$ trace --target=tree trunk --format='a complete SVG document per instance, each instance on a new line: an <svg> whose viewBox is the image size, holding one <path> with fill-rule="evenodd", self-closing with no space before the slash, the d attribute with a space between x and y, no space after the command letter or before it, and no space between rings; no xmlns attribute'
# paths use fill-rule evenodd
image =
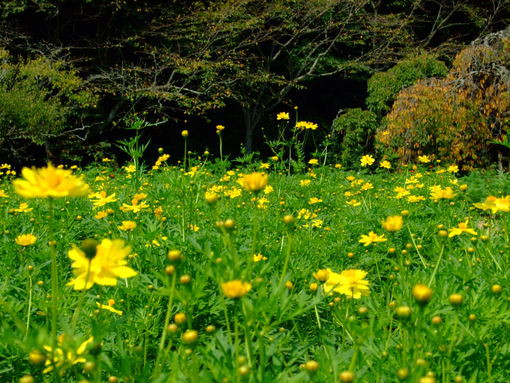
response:
<svg viewBox="0 0 510 383"><path fill-rule="evenodd" d="M243 113L245 128L245 146L247 154L251 154L253 152L254 138L254 134L261 120L261 116L260 112L258 112L256 107L253 109L243 108Z"/></svg>

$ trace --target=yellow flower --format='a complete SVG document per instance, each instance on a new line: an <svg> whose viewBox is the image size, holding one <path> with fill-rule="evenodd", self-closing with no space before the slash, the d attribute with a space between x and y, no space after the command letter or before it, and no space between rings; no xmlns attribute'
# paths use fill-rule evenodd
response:
<svg viewBox="0 0 510 383"><path fill-rule="evenodd" d="M137 224L133 221L129 221L129 220L127 221L122 221L122 225L118 226L118 230L119 229L123 231L130 231L136 228L137 226Z"/></svg>
<svg viewBox="0 0 510 383"><path fill-rule="evenodd" d="M359 243L363 243L365 245L363 246L368 246L373 243L384 242L388 240L384 237L384 234L380 236L375 233L376 232L370 231L368 235L362 235L360 241L359 239Z"/></svg>
<svg viewBox="0 0 510 383"><path fill-rule="evenodd" d="M323 200L316 197L313 197L309 199L308 204L310 204L310 205L319 203L323 202Z"/></svg>
<svg viewBox="0 0 510 383"><path fill-rule="evenodd" d="M205 193L205 199L208 204L214 204L220 197L217 193L213 192L214 191L207 190Z"/></svg>
<svg viewBox="0 0 510 383"><path fill-rule="evenodd" d="M116 193L114 193L108 196L106 192L104 190L98 193L94 193L91 195L89 197L95 208L104 206L106 204L114 202L118 200L116 197L115 199Z"/></svg>
<svg viewBox="0 0 510 383"><path fill-rule="evenodd" d="M186 138L187 137L189 136L189 131L187 130L182 130L181 133L182 137Z"/></svg>
<svg viewBox="0 0 510 383"><path fill-rule="evenodd" d="M260 165L260 169L268 169L270 168L270 164L268 163L263 163Z"/></svg>
<svg viewBox="0 0 510 383"><path fill-rule="evenodd" d="M50 357L46 361L45 365L48 366L43 371L43 373L47 373L51 371L56 367L62 373L64 368L80 363L84 363L87 361L83 356L87 350L87 346L93 342L93 337L91 337L81 344L75 351L64 347L64 341L65 337L63 334L58 337L58 345L53 351L53 348L49 346L44 346L44 348L48 353Z"/></svg>
<svg viewBox="0 0 510 383"><path fill-rule="evenodd" d="M311 182L311 180L307 179L303 179L305 180L301 180L299 184L304 187L309 186Z"/></svg>
<svg viewBox="0 0 510 383"><path fill-rule="evenodd" d="M254 254L253 257L253 262L259 262L264 260L264 261L268 259L268 258L259 253L260 254Z"/></svg>
<svg viewBox="0 0 510 383"><path fill-rule="evenodd" d="M3 189L0 189L0 198L7 198L8 196Z"/></svg>
<svg viewBox="0 0 510 383"><path fill-rule="evenodd" d="M319 164L318 159L310 159L308 162L308 164L313 165L317 165Z"/></svg>
<svg viewBox="0 0 510 383"><path fill-rule="evenodd" d="M217 125L216 128L216 130L221 132L222 131L225 129L225 126L221 125Z"/></svg>
<svg viewBox="0 0 510 383"><path fill-rule="evenodd" d="M127 261L124 259L130 254L131 248L125 245L123 240L115 240L103 239L92 254L87 250L87 254L81 249L75 246L68 252L68 256L73 260L72 266L74 269L75 278L66 285L71 286L76 290L90 289L94 284L113 286L117 284L117 278L129 278L137 275L138 273L126 265Z"/></svg>
<svg viewBox="0 0 510 383"><path fill-rule="evenodd" d="M289 113L285 112L281 112L277 114L276 119L279 120L289 120L290 118Z"/></svg>
<svg viewBox="0 0 510 383"><path fill-rule="evenodd" d="M268 175L265 173L256 172L249 174L245 175L237 181L248 191L257 192L263 189L267 186L268 180Z"/></svg>
<svg viewBox="0 0 510 383"><path fill-rule="evenodd" d="M484 202L476 203L474 205L476 208L484 210L484 211L489 210L494 214L500 211L505 212L510 212L510 195L506 196L507 197L498 198L494 196L488 196Z"/></svg>
<svg viewBox="0 0 510 383"><path fill-rule="evenodd" d="M431 161L430 157L426 155L421 155L423 156L418 156L418 161L422 163L429 163Z"/></svg>
<svg viewBox="0 0 510 383"><path fill-rule="evenodd" d="M457 165L450 165L447 169L448 172L452 173L456 173L460 170L459 169Z"/></svg>
<svg viewBox="0 0 510 383"><path fill-rule="evenodd" d="M433 293L432 289L425 285L421 284L418 284L413 287L412 294L418 303L422 304L426 304L431 298Z"/></svg>
<svg viewBox="0 0 510 383"><path fill-rule="evenodd" d="M372 165L375 161L375 159L370 155L364 155L360 160L361 166L365 167L368 166Z"/></svg>
<svg viewBox="0 0 510 383"><path fill-rule="evenodd" d="M369 283L370 282L364 279L368 273L361 270L352 269L343 271L339 274L327 269L329 275L324 285L324 292L328 294L335 292L342 294L355 299L359 299L363 295L370 295Z"/></svg>
<svg viewBox="0 0 510 383"><path fill-rule="evenodd" d="M136 170L136 166L133 164L132 164L125 166L124 169L127 173L134 173Z"/></svg>
<svg viewBox="0 0 510 383"><path fill-rule="evenodd" d="M318 125L314 123L306 121L299 121L298 123L297 121L295 128L299 130L305 130L303 129L310 130L316 130L318 127Z"/></svg>
<svg viewBox="0 0 510 383"><path fill-rule="evenodd" d="M451 199L455 197L455 193L453 191L452 187L448 187L442 188L441 186L435 185L429 188L431 193L430 194L430 198L435 202L436 202L441 199Z"/></svg>
<svg viewBox="0 0 510 383"><path fill-rule="evenodd" d="M15 240L16 244L17 244L24 247L29 246L35 243L37 239L37 238L35 235L31 234L24 234L17 236Z"/></svg>
<svg viewBox="0 0 510 383"><path fill-rule="evenodd" d="M390 169L391 167L391 163L389 161L385 160L384 160L380 162L379 165L381 168Z"/></svg>
<svg viewBox="0 0 510 383"><path fill-rule="evenodd" d="M45 168L35 169L23 168L22 173L23 179L18 179L13 182L16 193L25 198L67 197L82 196L89 194L89 186L79 177L74 176L71 171L55 168L50 164Z"/></svg>
<svg viewBox="0 0 510 383"><path fill-rule="evenodd" d="M382 227L386 230L392 232L399 231L403 226L403 220L402 216L396 215L398 216L390 216L386 218L386 220L381 222Z"/></svg>
<svg viewBox="0 0 510 383"><path fill-rule="evenodd" d="M463 233L467 233L473 235L477 235L477 232L470 228L468 228L468 220L464 221L466 222L459 222L458 227L450 228L448 237L451 238L455 236L461 235Z"/></svg>
<svg viewBox="0 0 510 383"><path fill-rule="evenodd" d="M331 269L319 269L319 270L311 275L317 280L323 282L327 281L329 277Z"/></svg>
<svg viewBox="0 0 510 383"><path fill-rule="evenodd" d="M115 300L111 299L108 300L108 305L104 305L98 302L96 302L96 304L98 307L98 308L106 310L121 316L122 314L123 316L123 311L113 308L114 303L115 305Z"/></svg>
<svg viewBox="0 0 510 383"><path fill-rule="evenodd" d="M222 291L227 298L239 298L247 294L251 290L252 286L250 283L244 282L240 280L234 280L226 282L221 284Z"/></svg>

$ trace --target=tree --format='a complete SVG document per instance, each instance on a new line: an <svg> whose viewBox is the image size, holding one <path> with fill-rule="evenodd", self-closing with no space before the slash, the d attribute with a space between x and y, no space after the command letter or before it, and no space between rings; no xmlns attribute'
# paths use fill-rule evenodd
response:
<svg viewBox="0 0 510 383"><path fill-rule="evenodd" d="M382 146L397 154L403 162L411 161L421 154L434 154L443 159L460 164L465 169L488 164L492 158L493 141L505 142L510 130L510 28L478 40L458 54L448 75L445 79L424 80L402 91L398 96L387 118L387 128L378 132L377 139ZM498 147L498 159L501 168L501 147Z"/></svg>

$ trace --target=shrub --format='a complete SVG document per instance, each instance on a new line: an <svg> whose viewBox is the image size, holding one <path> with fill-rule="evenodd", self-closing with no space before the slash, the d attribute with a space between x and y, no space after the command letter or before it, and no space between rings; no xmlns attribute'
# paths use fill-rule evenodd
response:
<svg viewBox="0 0 510 383"><path fill-rule="evenodd" d="M378 124L378 120L376 114L370 111L366 111L359 108L349 109L348 111L334 120L333 125L334 130L339 134L340 140L341 162L345 165L357 165L360 157L370 151L373 145L373 138Z"/></svg>
<svg viewBox="0 0 510 383"><path fill-rule="evenodd" d="M435 154L441 158L462 165L464 169L487 164L491 159L491 141L504 141L510 129L510 28L464 49L458 54L446 79L421 81L413 86L400 92L386 120L388 126L377 133L377 141L400 157L403 162L414 160L420 154Z"/></svg>
<svg viewBox="0 0 510 383"><path fill-rule="evenodd" d="M387 71L375 73L368 81L368 95L366 102L368 109L376 114L380 117L389 111L394 100L398 93L403 89L415 83L419 80L429 77L444 77L448 72L446 65L429 54L423 54L412 57L403 60Z"/></svg>
<svg viewBox="0 0 510 383"><path fill-rule="evenodd" d="M27 152L20 148L46 144L50 138L57 137L64 132L70 119L79 117L81 111L95 104L96 99L92 92L85 90L84 81L62 60L53 60L43 57L17 62L4 50L0 50L0 151L5 155L25 156Z"/></svg>

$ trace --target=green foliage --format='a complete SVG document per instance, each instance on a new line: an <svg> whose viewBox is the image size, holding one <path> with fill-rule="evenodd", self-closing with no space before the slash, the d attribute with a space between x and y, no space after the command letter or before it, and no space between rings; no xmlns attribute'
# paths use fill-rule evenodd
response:
<svg viewBox="0 0 510 383"><path fill-rule="evenodd" d="M366 102L368 109L375 113L380 117L389 111L393 102L400 91L421 79L432 77L442 77L446 76L448 69L445 64L429 54L423 54L405 59L399 62L393 67L387 71L374 74L368 81L368 96Z"/></svg>
<svg viewBox="0 0 510 383"><path fill-rule="evenodd" d="M305 174L286 176L279 171L268 171L270 187L256 194L242 189L238 180L261 164L226 170L204 159L185 172L182 166L163 166L141 173L142 189L129 189L130 176L107 161L76 172L90 185L94 198L56 198L52 201L21 199L13 190L11 176L0 175L0 188L7 197L0 197L0 356L0 381L19 383L22 376L30 374L35 382L223 382L264 382L299 383L339 382L341 371L350 370L356 375L356 382L398 382L398 369L407 369L409 377L402 382L417 383L432 371L439 382L507 382L510 367L509 294L508 288L510 211L486 212L472 206L491 195L501 197L510 194L510 176L491 172L472 172L467 178L448 173L444 164L411 168L398 167L398 171L353 172L319 166ZM71 248L76 256L85 239L119 238L129 246L122 265L137 270L138 276L118 280L115 286L100 285L95 266L106 261L118 264L119 251L102 249L93 261L96 284L84 292L65 285L74 278ZM351 299L347 291L325 294L324 278L318 276L321 268L337 273L349 270L365 271L371 295ZM251 289L240 298L227 298L222 283L236 280L251 284ZM380 222L407 209L401 231L385 231ZM434 291L428 303L414 299L411 291L416 284L426 284ZM58 278L55 289L51 286L50 241L56 240ZM451 187L454 195L433 201L430 187ZM449 239L448 232L462 222L478 234L465 232ZM386 240L365 246L358 241L372 231ZM54 354L67 356L56 365L57 373L43 372ZM56 297L56 335L50 332L51 297ZM30 233L37 239L26 247L16 243L17 236ZM195 343L182 338L187 330L199 331ZM448 301L451 294L462 294L463 304L453 305ZM130 232L120 229L128 219L137 224ZM77 355L79 346L92 336L94 341ZM206 202L205 191L217 194L216 202ZM168 251L176 249L184 256L168 259ZM340 279L326 281L326 287L346 282ZM410 316L399 314L401 305L410 309ZM49 351L58 338L59 354ZM399 198L395 186L410 194ZM136 198L140 211L126 210L126 206L134 207ZM19 210L21 203L29 203L24 212ZM284 215L292 215L295 219L283 221Z"/></svg>
<svg viewBox="0 0 510 383"><path fill-rule="evenodd" d="M341 163L346 166L358 165L361 156L371 151L374 134L378 126L378 119L376 114L371 111L366 111L359 108L350 109L333 121L333 128L340 136L340 141Z"/></svg>
<svg viewBox="0 0 510 383"><path fill-rule="evenodd" d="M505 142L510 129L510 92L508 78L510 67L510 28L500 33L491 35L463 50L458 54L448 75L445 79L424 80L401 92L387 117L387 128L378 131L378 141L385 147L398 155L403 162L411 161L421 154L435 154L440 158L461 164L466 169L476 166L487 165L491 160L491 146L495 142ZM504 145L499 145L496 150L503 150Z"/></svg>
<svg viewBox="0 0 510 383"><path fill-rule="evenodd" d="M66 128L66 123L72 118L77 117L86 108L93 107L96 101L95 96L89 91L85 89L85 83L72 68L68 67L63 60L53 60L43 57L17 62L4 50L0 50L0 148L9 151L8 147L15 147L19 140L38 145L46 143L48 139L59 136Z"/></svg>

